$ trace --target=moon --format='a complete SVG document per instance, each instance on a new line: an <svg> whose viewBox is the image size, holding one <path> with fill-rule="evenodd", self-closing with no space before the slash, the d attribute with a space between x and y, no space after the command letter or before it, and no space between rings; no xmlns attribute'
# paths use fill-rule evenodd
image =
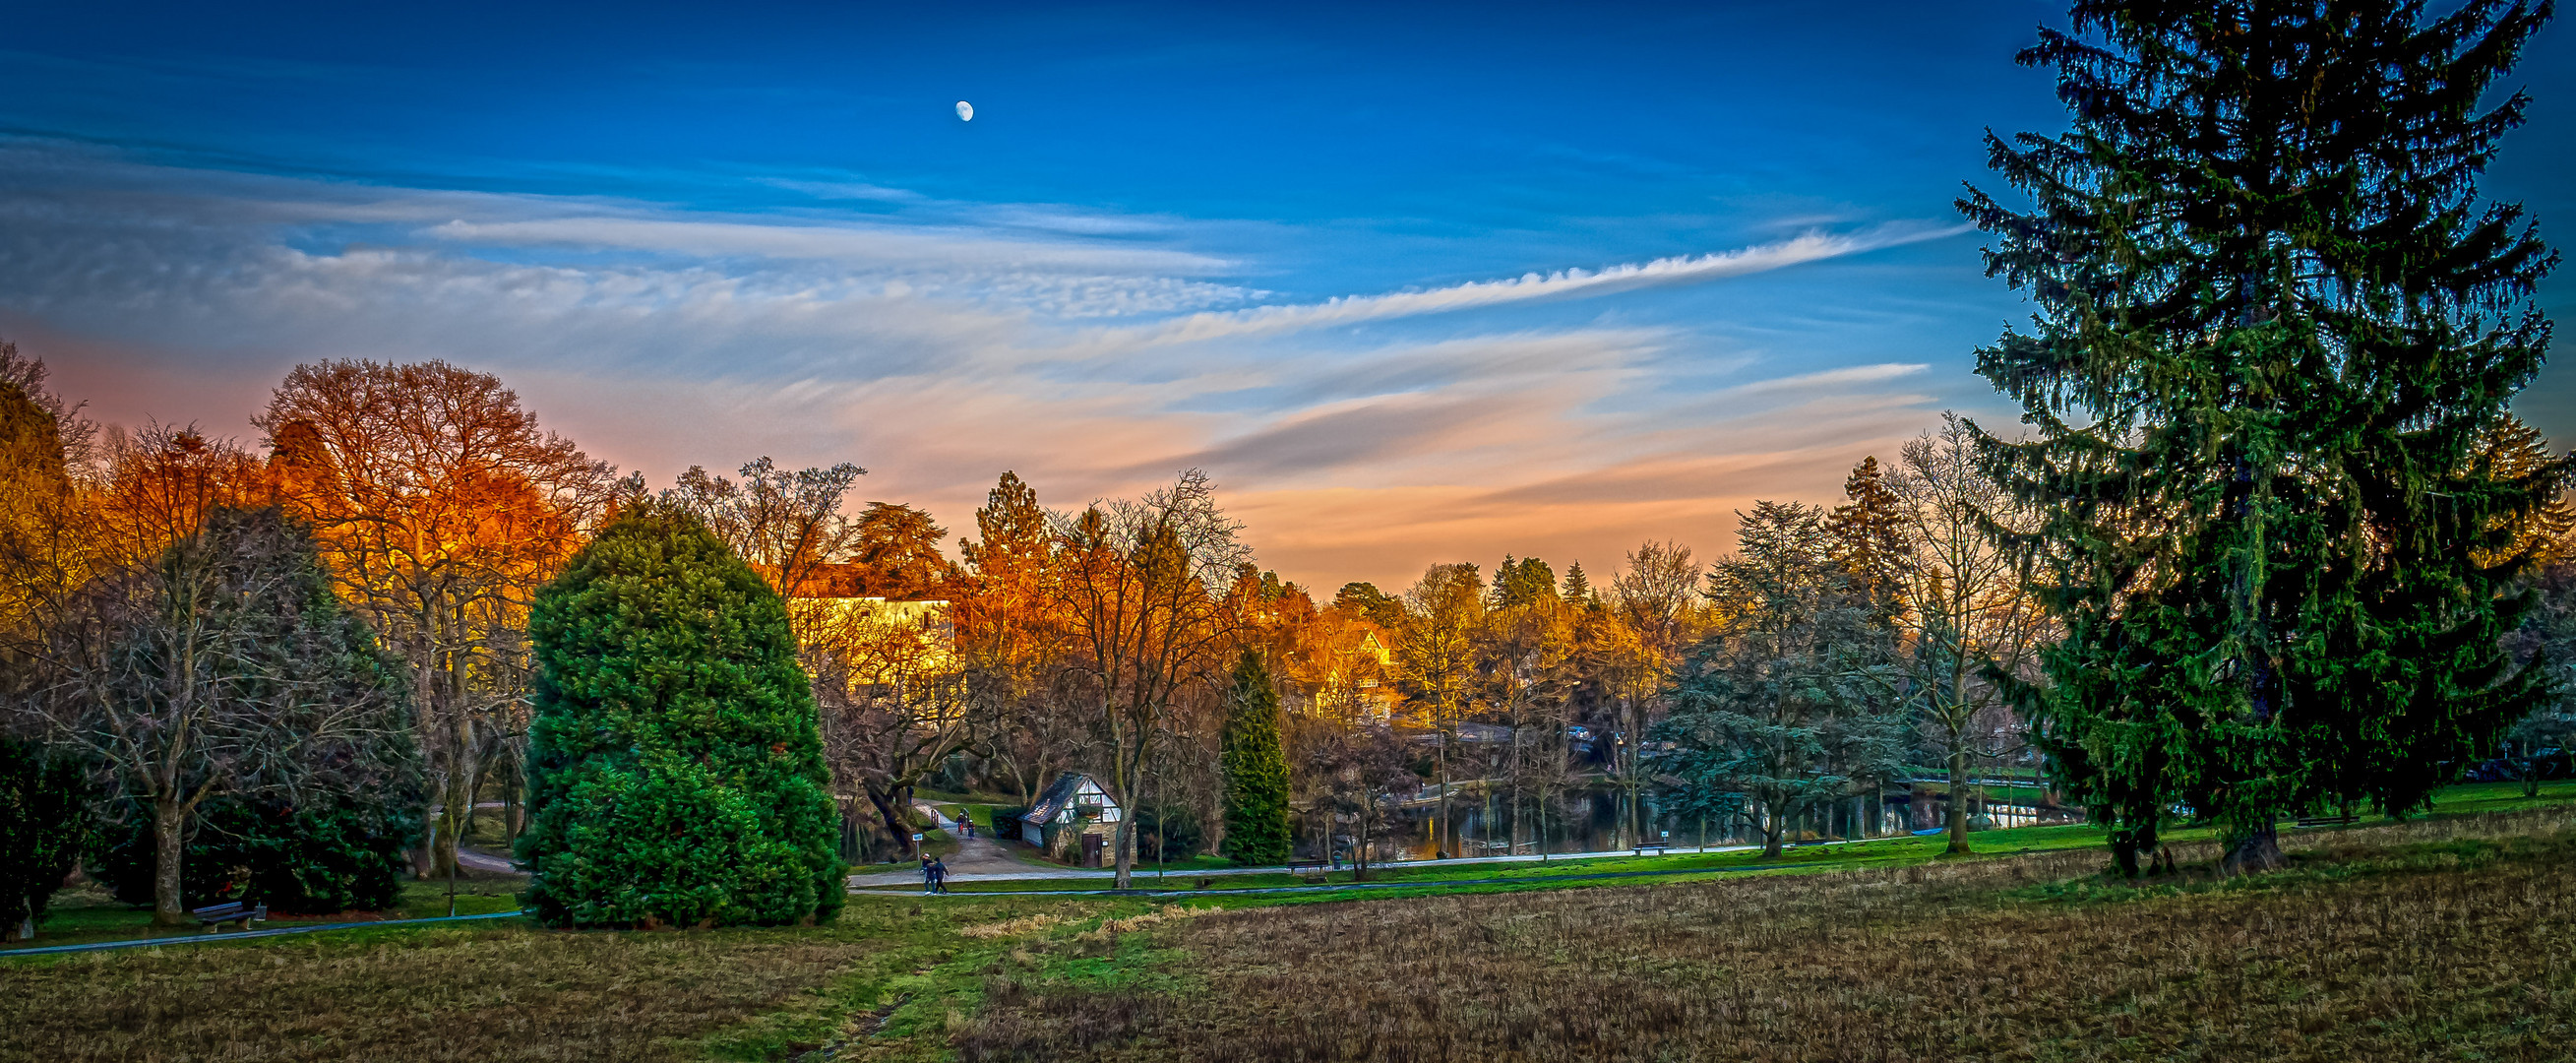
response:
<svg viewBox="0 0 2576 1063"><path fill-rule="evenodd" d="M955 110L958 117L961 121L971 121L974 116L974 109L971 103L960 100L955 105Z"/></svg>

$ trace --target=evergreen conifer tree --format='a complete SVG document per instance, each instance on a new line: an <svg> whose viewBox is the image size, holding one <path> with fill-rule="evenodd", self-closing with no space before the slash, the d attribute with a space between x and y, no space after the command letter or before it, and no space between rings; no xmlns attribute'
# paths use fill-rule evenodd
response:
<svg viewBox="0 0 2576 1063"><path fill-rule="evenodd" d="M1589 607L1593 602L1593 591L1588 577L1579 561L1572 562L1564 576L1561 596L1567 603L1580 607Z"/></svg>
<svg viewBox="0 0 2576 1063"><path fill-rule="evenodd" d="M1491 593L1491 606L1496 609L1508 610L1544 601L1553 601L1557 596L1557 578L1551 567L1541 559L1534 557L1516 560L1507 555L1497 574Z"/></svg>
<svg viewBox="0 0 2576 1063"><path fill-rule="evenodd" d="M2514 207L2481 203L2475 181L2527 104L2519 93L2484 110L2479 102L2550 12L2548 5L2471 0L2436 16L2422 2L2200 3L2083 0L2069 32L2047 31L2020 61L2055 66L2073 127L2058 137L1988 138L1992 165L2033 203L2022 212L1972 190L1960 208L1994 239L1987 266L2036 301L2035 325L1979 352L1979 372L2022 405L2031 439L1981 441L1989 472L2044 522L2011 544L2038 567L2064 634L2029 693L2041 740L2073 794L2113 828L2114 860L2132 875L2172 809L2221 827L2233 869L2275 866L2277 817L2367 801L2394 815L2413 810L2545 693L2537 672L2515 668L2497 647L2522 605L2511 578L2530 558L2510 544L2559 487L2565 462L2506 472L2479 445L2541 363L2549 326L2528 298L2554 259Z"/></svg>
<svg viewBox="0 0 2576 1063"><path fill-rule="evenodd" d="M212 798L195 812L196 832L184 843L180 890L192 905L234 900L263 905L279 913L323 914L392 908L413 871L411 849L420 842L424 827L421 807L428 795L416 765L375 785L345 793L310 791L299 800ZM123 902L149 905L154 899L155 854L151 820L137 808L124 817L123 826L106 831L87 870Z"/></svg>
<svg viewBox="0 0 2576 1063"><path fill-rule="evenodd" d="M76 759L36 743L0 736L0 940L20 939L34 932L52 897L78 859L89 833L90 815L87 805L91 790L84 766Z"/></svg>
<svg viewBox="0 0 2576 1063"><path fill-rule="evenodd" d="M1825 513L1811 506L1762 501L1740 519L1737 556L1717 564L1709 577L1709 596L1722 619L1685 657L1672 688L1673 712L1646 732L1655 770L1685 814L1745 814L1764 835L1766 856L1777 856L1794 822L1898 771L1907 730L1898 697L1892 631L1877 614L1873 600L1847 566L1835 559Z"/></svg>
<svg viewBox="0 0 2576 1063"><path fill-rule="evenodd" d="M1826 527L1834 542L1834 554L1876 603L1881 617L1893 618L1902 607L1901 588L1908 549L1904 533L1901 501L1888 483L1874 454L1854 466L1846 481L1846 503L1831 510Z"/></svg>
<svg viewBox="0 0 2576 1063"><path fill-rule="evenodd" d="M532 819L516 850L532 875L525 903L552 924L620 926L778 924L830 919L844 902L833 810L813 699L778 592L689 513L647 500L629 508L536 597L529 628L540 669L532 734Z"/></svg>
<svg viewBox="0 0 2576 1063"><path fill-rule="evenodd" d="M1289 778L1282 739L1278 699L1267 667L1258 652L1246 649L1234 667L1228 701L1229 715L1222 734L1222 767L1225 784L1224 821L1226 855L1242 865L1278 864L1289 857L1292 840L1288 822Z"/></svg>

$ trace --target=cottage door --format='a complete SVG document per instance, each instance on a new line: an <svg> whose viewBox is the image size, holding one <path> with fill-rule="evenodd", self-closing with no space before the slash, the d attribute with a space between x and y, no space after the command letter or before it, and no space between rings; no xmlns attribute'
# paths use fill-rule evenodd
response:
<svg viewBox="0 0 2576 1063"><path fill-rule="evenodd" d="M1097 834L1086 834L1081 836L1082 844L1082 856L1079 866L1087 868L1099 868L1104 866L1102 858L1105 838Z"/></svg>

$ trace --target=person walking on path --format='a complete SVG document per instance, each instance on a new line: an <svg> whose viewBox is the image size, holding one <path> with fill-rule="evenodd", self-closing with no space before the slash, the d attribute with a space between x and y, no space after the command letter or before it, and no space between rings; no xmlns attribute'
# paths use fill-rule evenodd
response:
<svg viewBox="0 0 2576 1063"><path fill-rule="evenodd" d="M930 865L928 876L931 893L944 894L948 892L944 882L947 876L947 869L943 861L933 859Z"/></svg>
<svg viewBox="0 0 2576 1063"><path fill-rule="evenodd" d="M925 852L920 858L921 862L921 870L926 894L937 892L937 881L934 858Z"/></svg>

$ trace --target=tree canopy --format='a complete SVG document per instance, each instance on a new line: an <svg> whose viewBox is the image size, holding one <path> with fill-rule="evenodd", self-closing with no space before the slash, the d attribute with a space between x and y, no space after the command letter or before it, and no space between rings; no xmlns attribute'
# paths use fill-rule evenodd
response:
<svg viewBox="0 0 2576 1063"><path fill-rule="evenodd" d="M2506 471L2480 448L2540 364L2550 328L2529 297L2554 260L2516 206L2483 203L2476 180L2527 106L2520 93L2482 107L2548 8L2479 0L2436 14L2421 2L2197 3L2082 0L2069 31L2046 30L2020 61L2054 68L2073 126L2058 136L1989 137L1992 166L2031 202L2025 211L1974 191L1959 206L1992 239L1987 270L2030 294L2038 316L1978 354L1978 371L2021 405L2031 438L1981 440L1988 471L2042 521L2008 540L2041 574L2065 638L2046 657L2046 681L2027 690L2042 737L2077 799L2115 827L2115 855L2129 869L2173 808L2222 826L2240 867L2273 864L2275 818L2323 805L2368 801L2394 814L2412 810L2545 694L2540 673L2516 669L2497 646L2523 604L2513 580L2529 561L2514 535L2561 487L2564 460Z"/></svg>
<svg viewBox="0 0 2576 1063"><path fill-rule="evenodd" d="M532 741L532 821L516 848L531 877L525 903L549 923L611 926L777 924L832 918L844 902L834 817L812 692L798 660L783 601L769 583L684 509L648 500L630 508L595 538L536 597L529 626L539 667Z"/></svg>

